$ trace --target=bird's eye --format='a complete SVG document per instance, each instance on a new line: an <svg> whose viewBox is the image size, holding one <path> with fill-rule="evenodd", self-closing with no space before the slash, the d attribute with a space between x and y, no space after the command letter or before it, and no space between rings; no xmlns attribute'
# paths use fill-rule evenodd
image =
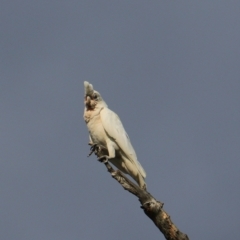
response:
<svg viewBox="0 0 240 240"><path fill-rule="evenodd" d="M97 99L98 98L97 94L94 94L93 97L95 99Z"/></svg>

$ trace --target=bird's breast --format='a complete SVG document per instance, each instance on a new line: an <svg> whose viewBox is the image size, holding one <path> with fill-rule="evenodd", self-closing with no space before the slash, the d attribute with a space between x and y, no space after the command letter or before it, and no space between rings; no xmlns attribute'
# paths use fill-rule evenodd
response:
<svg viewBox="0 0 240 240"><path fill-rule="evenodd" d="M94 143L99 144L106 147L106 143L107 135L102 124L102 122L99 114L95 116L88 121L87 125L89 132L90 135L93 142Z"/></svg>

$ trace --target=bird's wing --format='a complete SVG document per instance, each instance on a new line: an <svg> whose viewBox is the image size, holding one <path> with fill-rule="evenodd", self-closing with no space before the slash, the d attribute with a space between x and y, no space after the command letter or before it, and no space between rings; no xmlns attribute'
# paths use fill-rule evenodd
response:
<svg viewBox="0 0 240 240"><path fill-rule="evenodd" d="M145 178L146 176L145 170L143 168L139 162L138 162L136 154L132 146L129 138L117 114L107 108L103 108L100 113L102 123L105 130L109 136L109 137L113 139L121 149L129 160L137 167L141 175Z"/></svg>

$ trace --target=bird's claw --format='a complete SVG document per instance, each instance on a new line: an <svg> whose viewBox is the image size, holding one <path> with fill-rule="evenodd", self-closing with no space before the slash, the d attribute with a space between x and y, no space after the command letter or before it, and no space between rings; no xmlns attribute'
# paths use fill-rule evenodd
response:
<svg viewBox="0 0 240 240"><path fill-rule="evenodd" d="M109 157L105 155L100 157L99 156L98 161L99 161L103 163L107 163L109 158Z"/></svg>
<svg viewBox="0 0 240 240"><path fill-rule="evenodd" d="M90 143L88 144L92 147L90 147L90 152L88 156L89 157L90 156L95 152L96 153L99 149L98 150L98 146L99 145Z"/></svg>

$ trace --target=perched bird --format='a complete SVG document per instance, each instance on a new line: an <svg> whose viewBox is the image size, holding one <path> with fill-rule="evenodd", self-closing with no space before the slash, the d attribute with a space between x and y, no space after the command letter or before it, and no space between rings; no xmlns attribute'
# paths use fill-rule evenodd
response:
<svg viewBox="0 0 240 240"><path fill-rule="evenodd" d="M110 110L107 105L102 98L99 92L95 91L92 86L93 85L86 81L84 82L85 92L84 102L85 106L84 115L84 119L87 125L89 131L90 139L90 144L96 144L102 146L106 149L104 158L106 158L122 172L130 175L138 184L141 188L146 189L145 179L146 175L144 170L138 161L136 154L132 146L129 138L117 114Z"/></svg>

